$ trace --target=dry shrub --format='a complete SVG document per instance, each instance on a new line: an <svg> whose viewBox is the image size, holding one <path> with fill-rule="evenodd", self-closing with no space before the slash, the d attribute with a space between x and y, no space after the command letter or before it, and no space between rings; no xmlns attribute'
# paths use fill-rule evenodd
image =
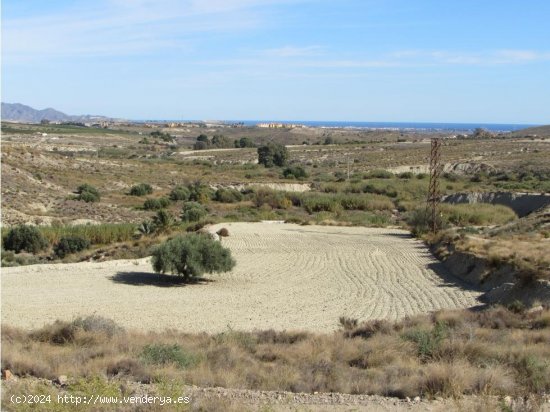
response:
<svg viewBox="0 0 550 412"><path fill-rule="evenodd" d="M472 392L476 381L477 370L472 366L465 362L460 361L452 363L432 363L427 365L424 369L424 376L420 384L420 390L422 394L432 397L438 396L449 397L458 397L463 394Z"/></svg>
<svg viewBox="0 0 550 412"><path fill-rule="evenodd" d="M286 344L284 345L294 344L303 340L311 336L305 332L289 332L285 331L279 332L269 329L270 330L261 331L256 333L257 339L257 343L262 344L268 343L273 344Z"/></svg>
<svg viewBox="0 0 550 412"><path fill-rule="evenodd" d="M216 233L221 237L228 237L229 235L229 231L226 227L219 229Z"/></svg>
<svg viewBox="0 0 550 412"><path fill-rule="evenodd" d="M521 315L499 306L500 307L491 308L485 311L474 313L471 317L479 326L485 328L498 329L521 328L525 326L523 321Z"/></svg>
<svg viewBox="0 0 550 412"><path fill-rule="evenodd" d="M129 377L138 382L145 383L150 383L152 379L150 374L149 374L141 363L131 358L119 358L121 359L110 360L105 367L105 370L108 377L118 377L116 378L125 377Z"/></svg>
<svg viewBox="0 0 550 412"><path fill-rule="evenodd" d="M386 334L391 333L393 329L392 325L389 321L383 320L374 320L361 323L360 325L345 332L345 336L351 338L357 337L368 338L378 333Z"/></svg>

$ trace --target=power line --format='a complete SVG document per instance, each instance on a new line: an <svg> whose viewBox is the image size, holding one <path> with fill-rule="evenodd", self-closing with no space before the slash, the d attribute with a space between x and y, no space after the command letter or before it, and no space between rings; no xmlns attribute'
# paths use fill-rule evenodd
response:
<svg viewBox="0 0 550 412"><path fill-rule="evenodd" d="M429 217L432 233L436 233L439 229L438 212L438 208L440 200L439 180L442 169L440 162L442 142L440 138L433 138L431 141L430 164L430 177L427 204L427 213Z"/></svg>

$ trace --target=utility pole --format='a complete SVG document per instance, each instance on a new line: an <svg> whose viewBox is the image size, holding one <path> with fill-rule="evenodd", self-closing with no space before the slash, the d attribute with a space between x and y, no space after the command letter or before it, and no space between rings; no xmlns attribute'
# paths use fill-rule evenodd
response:
<svg viewBox="0 0 550 412"><path fill-rule="evenodd" d="M438 207L440 200L439 182L441 171L440 159L441 153L441 146L442 142L440 138L433 138L431 141L430 164L430 175L429 188L427 202L427 215L429 216L431 229L434 234L438 231Z"/></svg>

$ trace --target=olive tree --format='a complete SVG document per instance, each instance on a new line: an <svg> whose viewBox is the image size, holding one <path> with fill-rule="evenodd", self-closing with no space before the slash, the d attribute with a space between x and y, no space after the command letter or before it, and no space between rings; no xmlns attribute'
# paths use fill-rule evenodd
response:
<svg viewBox="0 0 550 412"><path fill-rule="evenodd" d="M285 166L288 159L288 152L285 146L280 144L274 143L269 143L266 145L258 148L258 163L262 164L266 167L270 167L277 166L281 167Z"/></svg>
<svg viewBox="0 0 550 412"><path fill-rule="evenodd" d="M224 248L221 243L212 239L208 235L202 234L186 234L171 239L158 246L153 250L152 257L152 265L155 272L160 273L170 273L182 276L187 280L195 277L199 277L206 273L223 272L230 271L236 264L229 249Z"/></svg>

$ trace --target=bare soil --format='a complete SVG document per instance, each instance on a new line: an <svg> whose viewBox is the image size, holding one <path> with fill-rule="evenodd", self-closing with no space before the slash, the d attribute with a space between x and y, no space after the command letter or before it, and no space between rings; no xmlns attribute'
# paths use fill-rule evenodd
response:
<svg viewBox="0 0 550 412"><path fill-rule="evenodd" d="M231 249L238 266L230 273L209 276L197 284L185 285L166 282L153 273L148 259L111 261L98 263L52 264L7 268L2 269L2 304L3 322L18 327L35 328L59 319L66 320L93 314L111 318L124 327L141 330L177 329L192 332L220 332L229 328L241 330L268 329L327 332L338 328L338 317L345 316L361 320L374 319L396 320L406 316L447 308L465 308L477 305L480 292L467 288L449 275L423 244L402 230L353 227L304 226L275 223L229 223L216 226L211 230L227 227L231 236L222 239L223 244Z"/></svg>

